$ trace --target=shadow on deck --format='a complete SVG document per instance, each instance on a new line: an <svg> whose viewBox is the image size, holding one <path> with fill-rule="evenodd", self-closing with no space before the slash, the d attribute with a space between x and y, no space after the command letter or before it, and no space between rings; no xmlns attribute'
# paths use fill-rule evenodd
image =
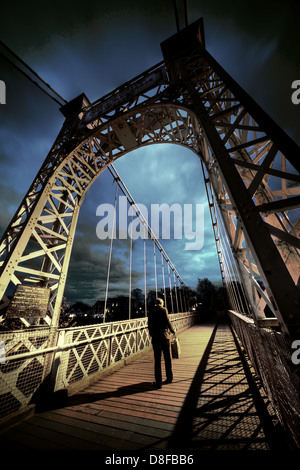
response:
<svg viewBox="0 0 300 470"><path fill-rule="evenodd" d="M283 434L273 410L262 388L251 372L251 368L243 356L228 324L220 324L214 330L194 377L168 445L168 450L186 449L190 451L199 450L270 450L287 449L283 439Z"/></svg>
<svg viewBox="0 0 300 470"><path fill-rule="evenodd" d="M191 452L205 450L286 450L280 429L272 409L257 380L253 379L250 369L240 352L230 328L227 324L220 323L216 325L196 325L180 335L182 354L179 360L173 360L174 381L158 390L153 390L153 353L147 353L110 375L103 377L85 390L58 403L46 404L32 417L2 433L1 440L2 448L8 450L65 450L144 451Z"/></svg>

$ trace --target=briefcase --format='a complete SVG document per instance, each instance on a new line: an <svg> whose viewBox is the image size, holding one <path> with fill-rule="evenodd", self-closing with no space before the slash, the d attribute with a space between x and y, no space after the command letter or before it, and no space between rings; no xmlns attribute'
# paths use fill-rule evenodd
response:
<svg viewBox="0 0 300 470"><path fill-rule="evenodd" d="M179 359L181 353L181 349L179 340L176 336L171 343L171 350L172 358L177 359Z"/></svg>

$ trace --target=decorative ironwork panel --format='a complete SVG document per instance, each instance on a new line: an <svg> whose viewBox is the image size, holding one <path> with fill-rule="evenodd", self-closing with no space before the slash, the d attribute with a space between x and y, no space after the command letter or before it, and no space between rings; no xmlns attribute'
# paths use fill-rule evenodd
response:
<svg viewBox="0 0 300 470"><path fill-rule="evenodd" d="M71 385L104 370L107 367L132 356L136 353L142 351L150 345L151 341L148 330L148 318L137 319L96 325L92 327L76 328L69 330L64 330L60 331L59 347L62 351L59 361L59 366L56 376L55 390L67 388ZM188 313L171 314L170 318L176 331L180 331L192 326L198 319L197 315Z"/></svg>

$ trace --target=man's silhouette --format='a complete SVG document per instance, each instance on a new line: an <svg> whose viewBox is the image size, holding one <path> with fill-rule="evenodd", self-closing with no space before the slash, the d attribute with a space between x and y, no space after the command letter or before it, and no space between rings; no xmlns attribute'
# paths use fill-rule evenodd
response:
<svg viewBox="0 0 300 470"><path fill-rule="evenodd" d="M155 388L162 388L161 355L162 351L163 352L165 364L166 375L167 379L165 383L171 383L173 379L172 366L170 350L170 342L171 334L176 334L169 319L167 308L164 308L164 303L162 299L158 298L154 308L149 314L148 321L148 325L149 333L152 339L152 343L154 354L155 381L153 384Z"/></svg>

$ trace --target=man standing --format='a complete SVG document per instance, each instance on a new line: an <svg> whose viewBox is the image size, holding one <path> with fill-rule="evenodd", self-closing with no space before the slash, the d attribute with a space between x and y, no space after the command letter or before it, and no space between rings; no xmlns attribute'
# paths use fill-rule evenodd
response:
<svg viewBox="0 0 300 470"><path fill-rule="evenodd" d="M173 379L172 366L170 350L170 342L171 334L176 334L169 319L167 308L164 308L164 303L162 299L158 298L155 305L154 309L149 313L148 324L149 333L152 339L152 343L154 354L155 381L153 384L155 388L162 388L161 355L162 351L163 352L165 364L166 375L167 379L165 383L171 383Z"/></svg>

